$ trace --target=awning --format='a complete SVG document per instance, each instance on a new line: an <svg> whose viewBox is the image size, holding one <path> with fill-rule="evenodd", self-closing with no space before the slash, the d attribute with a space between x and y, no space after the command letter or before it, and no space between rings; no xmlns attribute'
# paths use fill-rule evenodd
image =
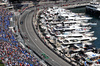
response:
<svg viewBox="0 0 100 66"><path fill-rule="evenodd" d="M100 59L98 59L98 62L100 62Z"/></svg>
<svg viewBox="0 0 100 66"><path fill-rule="evenodd" d="M86 52L85 54L89 57L87 58L91 58L95 57L100 56L100 54L98 54L91 52Z"/></svg>

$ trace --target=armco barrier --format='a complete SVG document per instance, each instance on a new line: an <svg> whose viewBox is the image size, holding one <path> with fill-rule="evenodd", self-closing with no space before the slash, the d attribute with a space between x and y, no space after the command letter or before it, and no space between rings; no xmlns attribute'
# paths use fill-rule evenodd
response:
<svg viewBox="0 0 100 66"><path fill-rule="evenodd" d="M68 63L72 65L72 66L76 66L74 65L70 62L61 56L48 46L41 38L36 30L34 24L33 26L33 22L32 21L32 25L34 30L36 34L43 43L51 50L57 55ZM33 6L31 7L26 8L24 11L21 12L22 15L27 9L29 9L35 7ZM41 56L39 56L34 50L33 52L41 59L42 59ZM48 62L44 61L50 66L51 66ZM33 21L33 19L31 20ZM78 63L77 61L76 63Z"/></svg>
<svg viewBox="0 0 100 66"><path fill-rule="evenodd" d="M36 56L40 58L39 59L43 60L42 59L42 57L38 55L35 51L31 49ZM21 37L24 39L22 34L23 33L19 32ZM19 22L18 20L17 26L18 24L18 30L19 28L20 20ZM47 62L45 60L45 63L49 65L50 66L52 66ZM25 11L25 10L20 14L22 15ZM33 10L29 12L35 11ZM31 8L35 7L33 6L34 7L29 7ZM27 9L29 9L28 7ZM24 45L25 45L25 44L24 43Z"/></svg>
<svg viewBox="0 0 100 66"><path fill-rule="evenodd" d="M41 59L42 59L41 55L40 57L33 49L33 52ZM48 66L52 66L52 65L48 63L48 62L44 60L44 61ZM33 14L32 18L34 16ZM33 19L32 20L33 22ZM33 27L33 24L32 25ZM34 30L35 30L35 29L34 28Z"/></svg>
<svg viewBox="0 0 100 66"><path fill-rule="evenodd" d="M46 46L57 55L65 61L73 66L76 66L61 56L52 49L46 44L47 43L43 41L45 40L42 40L35 28L34 24L33 23L32 21L32 26L36 34L39 38L44 44ZM33 19L32 20L33 22Z"/></svg>

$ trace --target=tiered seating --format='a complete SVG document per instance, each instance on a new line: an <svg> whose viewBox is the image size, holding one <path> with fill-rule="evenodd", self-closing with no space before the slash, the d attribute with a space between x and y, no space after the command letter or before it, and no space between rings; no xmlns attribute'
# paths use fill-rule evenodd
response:
<svg viewBox="0 0 100 66"><path fill-rule="evenodd" d="M42 66L42 64L40 64L40 63L37 59L37 58L33 56L27 51L23 48L22 47L19 43L15 38L13 34L12 35L12 31L9 29L10 23L10 18L14 15L8 11L10 10L4 9L4 6L1 6L0 9L0 58L5 65L8 66L16 66L14 65L19 66Z"/></svg>

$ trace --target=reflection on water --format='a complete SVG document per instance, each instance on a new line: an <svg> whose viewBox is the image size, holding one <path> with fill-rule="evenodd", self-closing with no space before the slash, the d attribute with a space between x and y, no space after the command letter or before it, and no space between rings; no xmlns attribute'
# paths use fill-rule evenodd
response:
<svg viewBox="0 0 100 66"><path fill-rule="evenodd" d="M95 22L98 24L95 26L93 26L91 30L95 31L94 36L98 37L96 38L98 39L93 42L97 48L100 48L100 19L93 17L94 18L90 21Z"/></svg>
<svg viewBox="0 0 100 66"><path fill-rule="evenodd" d="M94 34L95 37L97 37L97 41L96 39L93 43L96 47L96 48L100 48L100 19L92 16L94 18L88 22L94 22L98 24L90 27L92 27L92 29L90 30L95 31ZM72 12L79 13L85 13L85 7L80 8L70 9Z"/></svg>

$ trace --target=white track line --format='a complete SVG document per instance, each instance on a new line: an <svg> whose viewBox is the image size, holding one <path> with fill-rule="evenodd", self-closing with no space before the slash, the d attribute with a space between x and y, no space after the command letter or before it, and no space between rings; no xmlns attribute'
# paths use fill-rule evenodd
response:
<svg viewBox="0 0 100 66"><path fill-rule="evenodd" d="M51 58L53 62L55 62L59 65L61 65L57 62L53 60L55 59L53 59L43 51L42 51L32 39L32 38L28 32L28 28L26 26L26 18L25 20L25 26L27 34L28 34L32 41L39 49L40 50L48 56L50 57L48 58ZM26 17L29 15L27 13L27 16ZM32 34L32 36L33 36L33 35Z"/></svg>

